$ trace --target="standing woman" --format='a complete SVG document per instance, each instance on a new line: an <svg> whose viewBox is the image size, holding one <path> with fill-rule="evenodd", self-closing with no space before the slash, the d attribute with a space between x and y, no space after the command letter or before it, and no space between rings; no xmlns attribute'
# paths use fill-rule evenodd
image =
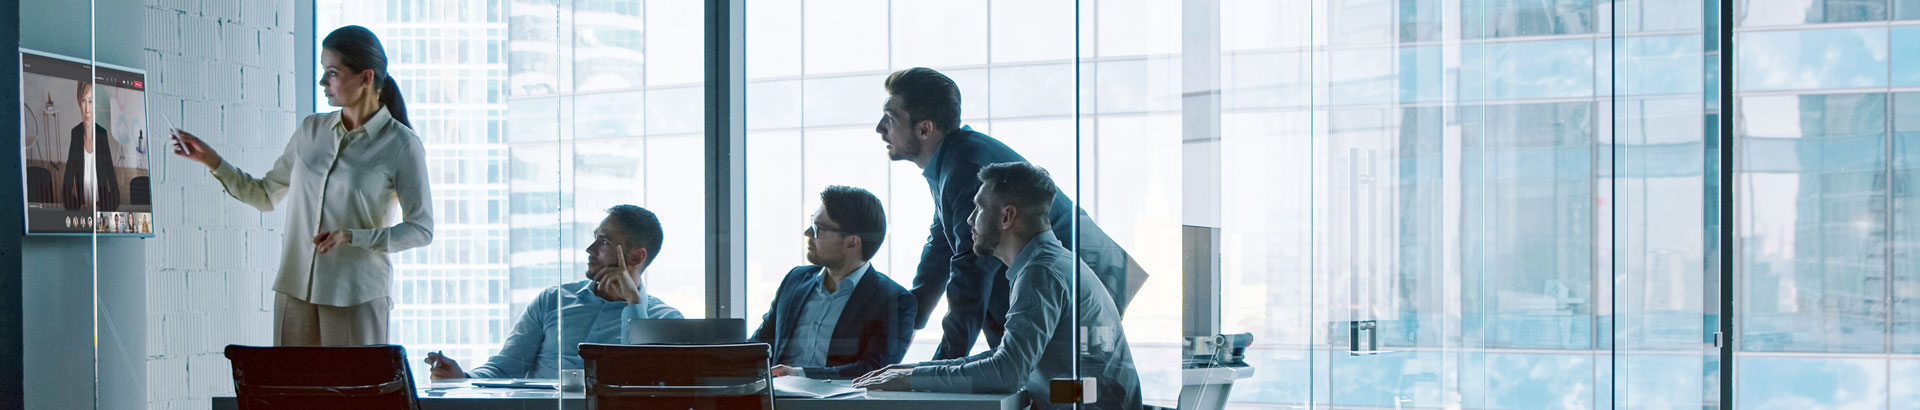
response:
<svg viewBox="0 0 1920 410"><path fill-rule="evenodd" d="M333 31L323 41L321 85L329 103L340 111L306 116L269 172L257 179L224 160L200 138L176 129L174 153L205 165L233 198L267 212L280 202L286 205L285 242L278 276L275 282L275 344L282 346L343 346L387 343L392 266L387 254L430 244L434 228L423 144L410 126L397 83L386 72L388 60L377 37L364 27L348 26ZM398 208L400 221L394 225L391 210Z"/></svg>

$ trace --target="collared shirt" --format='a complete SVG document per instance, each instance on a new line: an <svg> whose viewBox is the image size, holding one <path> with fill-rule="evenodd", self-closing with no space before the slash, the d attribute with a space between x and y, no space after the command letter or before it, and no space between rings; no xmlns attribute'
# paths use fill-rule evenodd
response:
<svg viewBox="0 0 1920 410"><path fill-rule="evenodd" d="M1076 365L1082 377L1096 377L1101 400L1085 408L1114 409L1139 409L1141 405L1138 376L1120 323L1120 314L1097 277L1049 232L1040 233L1024 246L1007 271L1011 286L1011 305L1006 318L1006 330L998 347L969 357L920 363L913 371L909 381L914 390L969 393L1007 393L1025 388L1028 401L1038 407L1047 407L1050 379L1073 377ZM1076 341L1075 326L1080 332Z"/></svg>
<svg viewBox="0 0 1920 410"><path fill-rule="evenodd" d="M846 304L865 273L869 270L870 264L864 264L851 274L839 281L836 291L826 291L827 269L823 267L819 272L820 285L805 294L807 298L801 305L793 335L778 363L801 369L812 367L825 367L833 333ZM805 376L803 369L799 374Z"/></svg>
<svg viewBox="0 0 1920 410"><path fill-rule="evenodd" d="M97 194L97 187L98 185L96 172L83 172L84 176L84 186L82 193L86 202L90 203L94 202L94 198ZM97 153L90 152L84 155L85 161L83 170L93 170L97 168L96 159ZM98 229L97 223L93 229Z"/></svg>
<svg viewBox="0 0 1920 410"><path fill-rule="evenodd" d="M972 250L971 226L966 217L974 211L973 198L981 185L977 175L986 165L1027 160L998 140L964 126L947 135L935 149L923 172L935 201L936 215L914 279L912 290L918 300L917 325L925 325L944 292L948 300L948 315L940 322L944 333L942 342L935 350L935 358L958 358L970 351L977 334L1002 318L1007 307L1003 294L984 298L1005 277L997 274L1004 266L1001 261L989 255L976 255ZM1128 297L1146 280L1147 274L1084 210L1078 208L1063 192L1055 194L1049 216L1055 237L1063 241L1078 241L1067 245L1091 269L1116 305L1124 309ZM999 336L987 331L989 344L997 343Z"/></svg>
<svg viewBox="0 0 1920 410"><path fill-rule="evenodd" d="M592 292L593 281L585 280L548 288L539 295L514 326L501 351L484 364L467 371L470 378L557 378L559 368L584 369L584 362L578 355L579 343L625 344L627 333L624 328L627 319L680 319L684 317L678 310L641 290L644 306L629 305L623 301L609 301Z"/></svg>
<svg viewBox="0 0 1920 410"><path fill-rule="evenodd" d="M392 266L387 254L427 245L432 241L434 226L424 147L412 129L394 120L384 107L360 127L348 132L341 122L341 111L306 116L273 166L261 179L242 172L231 160L210 171L231 196L262 211L273 211L278 203L285 206L285 225L281 263L272 290L315 304L346 307L389 296ZM321 232L351 231L351 246L338 246L324 254L316 254L312 239Z"/></svg>

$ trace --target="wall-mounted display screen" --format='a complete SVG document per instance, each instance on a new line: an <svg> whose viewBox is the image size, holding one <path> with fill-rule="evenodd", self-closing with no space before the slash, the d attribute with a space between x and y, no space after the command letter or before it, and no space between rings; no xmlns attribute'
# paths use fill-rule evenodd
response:
<svg viewBox="0 0 1920 410"><path fill-rule="evenodd" d="M27 234L89 234L149 236L153 231L146 116L144 71L102 64L91 64L87 60L24 49L20 51L22 118L22 147L26 197Z"/></svg>

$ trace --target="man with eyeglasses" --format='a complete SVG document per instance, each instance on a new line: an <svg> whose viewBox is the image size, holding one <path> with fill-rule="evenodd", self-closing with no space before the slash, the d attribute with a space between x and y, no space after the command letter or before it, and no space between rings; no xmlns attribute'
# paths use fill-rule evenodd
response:
<svg viewBox="0 0 1920 410"><path fill-rule="evenodd" d="M883 241L886 221L879 199L864 189L835 185L820 193L821 203L805 233L807 240L806 258L811 264L790 269L778 287L776 297L751 340L771 344L774 376L797 376L818 379L850 379L901 361L911 340L916 302L911 292L871 267L869 260L878 252Z"/></svg>

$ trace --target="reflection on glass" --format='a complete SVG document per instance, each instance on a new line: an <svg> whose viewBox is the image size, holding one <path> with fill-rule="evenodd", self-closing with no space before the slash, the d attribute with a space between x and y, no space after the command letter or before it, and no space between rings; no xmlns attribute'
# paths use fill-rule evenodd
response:
<svg viewBox="0 0 1920 410"><path fill-rule="evenodd" d="M1442 10L1441 1L1435 0L1399 0L1399 42L1406 43L1428 42L1440 40L1441 25L1439 24Z"/></svg>
<svg viewBox="0 0 1920 410"><path fill-rule="evenodd" d="M1885 21L1888 17L1888 2L1884 0L1748 0L1740 3L1736 13L1736 24L1741 27L1790 25L1871 21Z"/></svg>
<svg viewBox="0 0 1920 410"><path fill-rule="evenodd" d="M1740 209L1747 211L1738 234L1744 246L1739 267L1743 274L1742 350L1764 352L1843 352L1876 353L1884 351L1887 314L1885 145L1887 101L1885 93L1743 97L1735 114L1741 142L1747 149L1742 161Z"/></svg>
<svg viewBox="0 0 1920 410"><path fill-rule="evenodd" d="M1920 17L1915 1L1756 0L1735 5L1741 27L1772 27L1735 33L1739 51L1735 151L1737 155L1735 240L1739 338L1739 377L1732 386L1743 408L1843 408L1904 407L1916 393L1902 381L1914 378L1912 361L1900 355L1920 352L1920 287L1914 273L1915 224L1907 214L1915 191L1913 134L1920 129L1920 98L1893 90L1920 84L1920 58L1913 53L1920 31L1902 21ZM1817 23L1853 22L1838 29Z"/></svg>
<svg viewBox="0 0 1920 410"><path fill-rule="evenodd" d="M1893 353L1920 354L1920 270L1915 269L1920 266L1920 218L1913 217L1915 208L1920 203L1920 155L1920 93L1895 93L1893 100L1893 131L1890 152L1890 170L1892 177L1890 220L1891 248L1893 324L1891 328ZM1913 366L1913 362L1907 361L1907 366ZM1917 371L1920 367L1909 367Z"/></svg>
<svg viewBox="0 0 1920 410"><path fill-rule="evenodd" d="M1673 36L1629 37L1621 46L1626 58L1620 82L1624 93L1639 96L1684 94L1702 96L1706 84L1703 67L1705 63L1703 37L1698 35Z"/></svg>
<svg viewBox="0 0 1920 410"><path fill-rule="evenodd" d="M1306 53L1294 52L1262 52L1236 54L1222 57L1222 105L1229 109L1305 107L1313 96L1324 98L1324 92L1311 87L1309 62Z"/></svg>
<svg viewBox="0 0 1920 410"><path fill-rule="evenodd" d="M1890 28L1891 32L1891 76L1890 85L1897 87L1920 86L1920 26L1895 26Z"/></svg>
<svg viewBox="0 0 1920 410"><path fill-rule="evenodd" d="M1600 22L1595 20L1596 9L1593 0L1465 0L1459 7L1463 14L1461 27L1463 39L1482 39L1592 33Z"/></svg>
<svg viewBox="0 0 1920 410"><path fill-rule="evenodd" d="M1888 400L1886 393L1889 383L1886 359L1758 356L1748 355L1741 358L1736 366L1739 372L1738 384L1735 389L1736 401L1740 407L1773 410L1820 408L1887 408Z"/></svg>
<svg viewBox="0 0 1920 410"><path fill-rule="evenodd" d="M1221 57L1221 192L1224 325L1279 341L1250 355L1256 363L1296 374L1258 374L1234 401L1268 406L1314 402L1340 407L1585 408L1691 408L1711 406L1715 352L1705 342L1713 325L1707 316L1706 141L1715 138L1706 83L1716 77L1703 28L1709 8L1700 2L1470 1L1459 4L1403 0L1390 2L1338 1L1318 7L1271 6L1307 16L1294 22L1286 12L1244 15L1223 11L1221 31L1241 34ZM1223 1L1222 9L1265 11L1259 6ZM1392 26L1398 35L1375 34Z"/></svg>
<svg viewBox="0 0 1920 410"><path fill-rule="evenodd" d="M1484 269L1477 277L1466 277L1473 292L1462 294L1467 343L1509 348L1584 349L1593 347L1592 237L1594 192L1592 153L1592 103L1551 103L1520 105L1470 106L1460 108L1464 135L1475 136L1462 140L1462 225L1474 228L1461 233L1464 263Z"/></svg>
<svg viewBox="0 0 1920 410"><path fill-rule="evenodd" d="M1401 28L1392 25L1393 19L1385 17L1392 16L1395 4L1400 2L1389 0L1330 0L1327 6L1330 20L1341 22L1330 26L1330 42L1335 45L1371 45L1384 44L1396 38L1393 34Z"/></svg>
<svg viewBox="0 0 1920 410"><path fill-rule="evenodd" d="M1459 98L1465 101L1587 97L1595 94L1595 40L1587 39L1553 40L1471 43L1460 46L1461 60L1459 71Z"/></svg>
<svg viewBox="0 0 1920 410"><path fill-rule="evenodd" d="M1738 34L1737 66L1739 91L1788 90L1839 88L1882 87L1888 83L1888 34L1885 27L1862 27L1856 28L1743 32Z"/></svg>
<svg viewBox="0 0 1920 410"><path fill-rule="evenodd" d="M1327 103L1333 105L1379 104L1390 102L1394 95L1393 75L1400 66L1393 64L1395 50L1386 48L1369 48L1332 51L1326 53L1331 69L1330 99ZM1409 63L1403 60L1402 64Z"/></svg>

